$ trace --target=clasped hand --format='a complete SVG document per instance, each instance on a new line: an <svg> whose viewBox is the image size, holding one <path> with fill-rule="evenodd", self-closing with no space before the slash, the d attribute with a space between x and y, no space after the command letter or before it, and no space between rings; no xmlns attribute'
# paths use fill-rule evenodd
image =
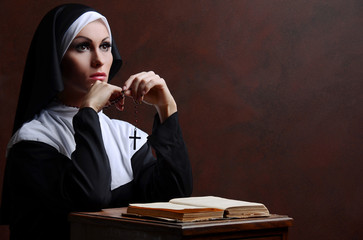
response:
<svg viewBox="0 0 363 240"><path fill-rule="evenodd" d="M164 79L152 71L147 72L143 72L130 76L125 82L122 88L105 82L97 81L92 85L83 102L82 107L90 107L98 112L115 101L116 108L123 112L124 106L125 100L124 96L132 98L137 102L143 102L155 106L156 109L162 122L169 116L177 111L176 103L168 88Z"/></svg>

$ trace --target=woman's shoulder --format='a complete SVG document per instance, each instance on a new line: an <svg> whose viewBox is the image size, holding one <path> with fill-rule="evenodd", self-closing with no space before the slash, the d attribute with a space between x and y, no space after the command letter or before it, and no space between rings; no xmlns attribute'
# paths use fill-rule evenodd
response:
<svg viewBox="0 0 363 240"><path fill-rule="evenodd" d="M45 136L51 135L50 134L48 127L42 123L42 122L37 119L34 119L26 123L12 136L12 140L18 142L24 140L35 141L39 141Z"/></svg>
<svg viewBox="0 0 363 240"><path fill-rule="evenodd" d="M32 120L24 124L12 137L9 142L7 149L10 149L13 145L23 141L31 141L44 143L49 145L55 148L60 152L67 156L71 153L72 149L68 149L66 143L70 142L73 143L73 129L69 123L65 120L61 121L59 119L55 119L51 117L47 117L48 112L43 111Z"/></svg>
<svg viewBox="0 0 363 240"><path fill-rule="evenodd" d="M11 138L9 142L7 147L7 151L9 151L12 147L18 143L25 141L30 141L46 143L53 147L57 147L53 144L49 144L50 134L49 130L39 121L35 119L31 120L31 121L24 124L23 125Z"/></svg>

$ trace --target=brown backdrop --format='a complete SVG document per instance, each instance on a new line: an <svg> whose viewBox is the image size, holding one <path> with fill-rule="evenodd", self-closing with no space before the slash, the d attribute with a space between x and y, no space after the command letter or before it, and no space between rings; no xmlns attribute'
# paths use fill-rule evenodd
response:
<svg viewBox="0 0 363 240"><path fill-rule="evenodd" d="M290 234L291 239L299 240L312 239L362 239L361 222L363 193L361 172L363 168L362 136L363 44L363 5L361 0L291 1L284 0L234 1L225 0L207 1L184 0L134 1L101 1L84 1L107 16L125 63L114 83L121 84L129 75L144 70L154 70L166 79L178 103L180 119L193 167L195 183L194 195L215 195L265 203L272 213L286 214L296 219ZM51 8L65 1L40 0L36 1L16 0L1 0L0 5L1 13L0 30L0 85L1 113L0 166L2 175L4 169L6 144L10 136L26 53L33 33L42 16ZM154 109L142 105L139 115L140 126L149 132ZM128 104L127 112L108 111L111 116L133 121L132 105ZM6 239L8 235L7 227L1 227L0 239Z"/></svg>

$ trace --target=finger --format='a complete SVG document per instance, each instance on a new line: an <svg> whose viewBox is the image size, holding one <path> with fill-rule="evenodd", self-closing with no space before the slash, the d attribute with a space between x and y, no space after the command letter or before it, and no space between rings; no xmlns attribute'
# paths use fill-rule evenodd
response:
<svg viewBox="0 0 363 240"><path fill-rule="evenodd" d="M156 74L152 71L149 71L146 77L145 75L143 81L139 84L138 93L138 97L139 99L144 96L155 86L161 83L162 78L160 78L160 76Z"/></svg>
<svg viewBox="0 0 363 240"><path fill-rule="evenodd" d="M124 97L121 88L117 86L105 83L106 84L99 85L98 89L97 90L97 95L99 99L104 98L104 107L108 107L115 104L121 100Z"/></svg>
<svg viewBox="0 0 363 240"><path fill-rule="evenodd" d="M122 88L116 87L113 90L113 91L109 99L109 101L113 104L118 102L122 100L125 96L124 91L120 89Z"/></svg>
<svg viewBox="0 0 363 240"><path fill-rule="evenodd" d="M104 82L100 82L107 86L112 88L113 92L118 92L118 94L120 94L124 91L123 90L121 87L114 85Z"/></svg>
<svg viewBox="0 0 363 240"><path fill-rule="evenodd" d="M150 77L151 72L143 72L143 73L134 78L133 82L131 84L130 88L132 91L132 95L135 101L141 101L141 99L144 94L142 90L143 86L145 86L146 83Z"/></svg>
<svg viewBox="0 0 363 240"><path fill-rule="evenodd" d="M148 81L147 79L142 79L144 80L141 80L138 86L136 99L134 99L140 102L143 100L143 96L148 93L147 92L146 90L145 92L145 86L147 85Z"/></svg>
<svg viewBox="0 0 363 240"><path fill-rule="evenodd" d="M146 71L142 72L141 72L134 75L130 76L128 80L127 79L124 85L123 90L128 90L131 86L134 80L139 81L155 75L156 74L152 71L144 72Z"/></svg>
<svg viewBox="0 0 363 240"><path fill-rule="evenodd" d="M145 72L141 72L137 74L135 74L133 75L128 78L125 82L123 88L124 91L129 90L131 85L136 78L144 74L145 74Z"/></svg>
<svg viewBox="0 0 363 240"><path fill-rule="evenodd" d="M141 81L137 78L135 78L131 84L130 88L129 89L131 92L132 99L133 97L136 101L137 97L137 90L139 86L140 82Z"/></svg>
<svg viewBox="0 0 363 240"><path fill-rule="evenodd" d="M144 88L144 90L146 93L150 91L152 88L157 87L162 87L165 83L164 79L162 78L158 75L153 75L155 76L150 77L147 82Z"/></svg>
<svg viewBox="0 0 363 240"><path fill-rule="evenodd" d="M124 97L123 99L115 104L115 106L118 110L123 111L124 109Z"/></svg>

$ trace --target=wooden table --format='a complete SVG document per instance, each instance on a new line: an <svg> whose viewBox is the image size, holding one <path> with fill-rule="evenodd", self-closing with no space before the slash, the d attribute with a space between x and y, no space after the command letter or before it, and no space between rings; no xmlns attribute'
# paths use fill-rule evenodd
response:
<svg viewBox="0 0 363 240"><path fill-rule="evenodd" d="M288 228L292 225L293 219L287 216L275 215L268 217L241 219L231 219L183 223L162 221L161 220L136 218L123 216L121 215L126 212L126 208L117 208L113 209L105 209L99 212L93 212L71 213L69 217L71 225L71 240L112 240L125 239L129 240L148 239L168 240L181 239L242 239L265 240L288 240Z"/></svg>

